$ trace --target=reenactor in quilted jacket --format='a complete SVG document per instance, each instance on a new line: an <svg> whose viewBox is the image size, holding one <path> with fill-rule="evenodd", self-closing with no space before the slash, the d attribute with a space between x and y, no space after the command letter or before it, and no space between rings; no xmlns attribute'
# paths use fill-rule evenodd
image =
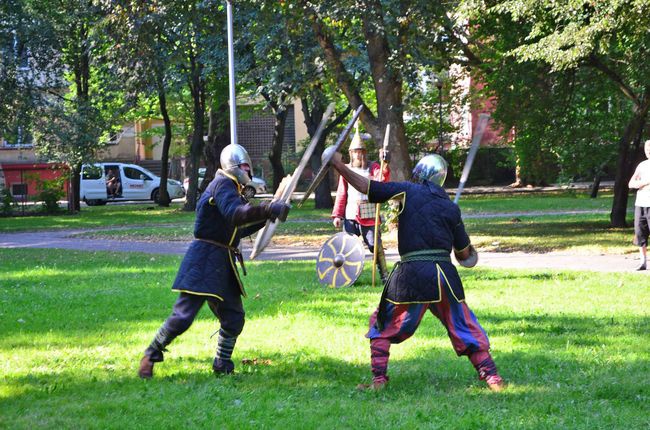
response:
<svg viewBox="0 0 650 430"><path fill-rule="evenodd" d="M387 371L391 344L400 343L412 336L427 310L439 319L445 327L457 356L466 355L477 371L479 379L485 380L489 388L496 391L505 387L489 351L490 347L487 335L466 303L462 282L450 256L452 250L460 265L472 268L477 262L478 256L465 230L460 210L449 198L442 186L446 177L447 165L444 159L438 155L426 155L413 169L411 182L394 182L384 183L368 179L356 174L342 162L340 154L334 154L331 164L354 188L368 195L368 201L375 203L382 203L394 198L401 199L401 211L398 216L398 247L400 258L390 275L377 308L370 318L369 329L366 337L370 338L372 383L359 385L359 389L381 389L388 383Z"/></svg>
<svg viewBox="0 0 650 430"><path fill-rule="evenodd" d="M236 144L230 144L223 149L220 159L221 168L201 196L197 205L194 233L195 240L191 243L178 271L172 290L180 293L171 314L158 331L141 360L138 375L142 378L152 378L154 363L163 361L163 353L171 342L189 328L205 301L220 323L216 352L212 368L216 375L233 373L234 364L231 358L236 341L243 328L245 314L241 297L246 295L236 264L238 260L245 275L242 255L238 248L240 238L250 235L263 227L267 219L285 221L290 207L282 202L264 202L256 206L249 203L243 195L243 189L251 180L251 160L244 148Z"/></svg>

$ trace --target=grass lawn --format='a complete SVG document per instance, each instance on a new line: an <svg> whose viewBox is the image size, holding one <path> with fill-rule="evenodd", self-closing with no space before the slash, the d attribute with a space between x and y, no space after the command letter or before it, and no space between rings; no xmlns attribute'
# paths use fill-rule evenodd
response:
<svg viewBox="0 0 650 430"><path fill-rule="evenodd" d="M569 272L463 270L468 302L491 337L494 356L510 387L502 393L491 393L478 382L469 361L456 357L440 324L428 315L414 338L391 349L390 386L382 393L356 393L355 384L370 381L368 341L364 338L368 316L378 301L380 290L369 287L371 274L367 267L358 286L341 290L324 289L316 284L314 262L251 262L247 279L249 298L245 300L247 323L234 354L238 374L216 380L210 370L216 339L209 336L219 327L206 307L188 332L171 345L165 362L157 366L155 379L141 382L135 375L140 355L170 310L176 296L169 291L180 257L42 250L0 250L0 428L17 429L50 428L222 428L227 429L292 428L512 428L633 429L650 427L650 286L643 275ZM243 365L240 361L257 359L259 364Z"/></svg>
<svg viewBox="0 0 650 430"><path fill-rule="evenodd" d="M610 254L622 254L638 252L636 247L632 244L633 228L611 228L606 214L578 214L574 215L544 215L490 218L465 218L465 224L472 241L479 251L512 252L517 251L539 253L562 251L572 251L583 254L605 253ZM193 227L191 223L172 227L164 226L137 227L81 233L77 237L119 240L160 241L188 241L192 239ZM330 222L314 221L293 221L290 217L287 222L279 225L273 240L274 244L320 246L336 231ZM384 241L387 246L396 246L396 234L384 235Z"/></svg>
<svg viewBox="0 0 650 430"><path fill-rule="evenodd" d="M554 192L498 194L473 194L462 195L459 201L459 205L464 214L507 212L553 211L594 210L611 211L613 192L601 192L596 199L589 198L589 191L578 191L570 190L563 192ZM634 209L634 195L631 194L628 200L628 207Z"/></svg>
<svg viewBox="0 0 650 430"><path fill-rule="evenodd" d="M619 228L614 228L610 226L608 214L579 214L573 215L524 216L501 218L471 218L465 219L466 228L475 246L481 251L515 252L516 251L538 253L562 251L569 251L584 254L600 253L605 254L622 254L638 252L638 248L632 244L634 233L633 227Z"/></svg>
<svg viewBox="0 0 650 430"><path fill-rule="evenodd" d="M168 208L163 208L151 203L116 205L110 204L99 207L84 207L78 215L68 215L62 211L61 215L0 218L0 232L25 231L43 229L81 229L108 228L118 226L146 226L167 224L190 225L194 219L194 212L183 212L181 203L174 203ZM542 193L499 195L463 195L460 201L460 207L465 215L537 211L586 210L599 210L610 211L612 202L612 193L603 193L596 199L590 199L586 193ZM331 210L314 210L314 201L310 200L301 208L293 207L288 219L315 220L329 219ZM633 196L631 196L629 205L633 206Z"/></svg>

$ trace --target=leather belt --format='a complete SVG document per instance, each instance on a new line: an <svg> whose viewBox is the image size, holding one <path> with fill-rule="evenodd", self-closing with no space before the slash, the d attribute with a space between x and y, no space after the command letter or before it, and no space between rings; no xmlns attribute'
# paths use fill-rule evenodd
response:
<svg viewBox="0 0 650 430"><path fill-rule="evenodd" d="M232 252L242 268L242 272L245 277L247 274L242 253L238 248L227 245L213 240L200 238L194 238L197 240L205 242L213 245L219 247L227 249Z"/></svg>

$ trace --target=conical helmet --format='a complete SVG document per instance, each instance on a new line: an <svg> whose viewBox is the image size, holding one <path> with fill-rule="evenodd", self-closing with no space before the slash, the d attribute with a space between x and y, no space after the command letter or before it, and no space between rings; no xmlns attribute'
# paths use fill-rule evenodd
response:
<svg viewBox="0 0 650 430"><path fill-rule="evenodd" d="M355 150L366 150L366 148L364 143L359 132L358 122L357 121L355 128L356 128L355 133L351 142L349 148L350 151Z"/></svg>
<svg viewBox="0 0 650 430"><path fill-rule="evenodd" d="M437 154L432 154L424 157L418 162L412 172L412 181L418 183L422 183L426 181L434 183L442 187L447 175L447 163L443 157Z"/></svg>
<svg viewBox="0 0 650 430"><path fill-rule="evenodd" d="M248 184L252 179L252 174L240 168L241 164L247 164L250 168L250 172L252 172L252 163L250 157L245 149L241 146L237 144L228 144L222 151L220 157L220 162L222 170L234 176L241 185L244 186Z"/></svg>

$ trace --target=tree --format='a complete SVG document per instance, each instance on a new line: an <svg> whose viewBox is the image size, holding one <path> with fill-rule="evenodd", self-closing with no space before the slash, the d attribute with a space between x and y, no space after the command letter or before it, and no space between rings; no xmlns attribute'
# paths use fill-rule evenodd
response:
<svg viewBox="0 0 650 430"><path fill-rule="evenodd" d="M498 2L491 11L511 21L527 32L519 45L507 52L521 63L542 62L549 65L551 72L594 70L617 89L618 94L626 99L628 108L626 124L618 139L614 197L610 218L612 225L616 227L625 226L628 192L627 183L633 172L634 164L641 150L641 137L650 106L650 59L645 54L650 46L650 35L646 30L650 24L650 4L643 1L624 0L620 1L612 0L596 2L540 2L528 0ZM623 104L612 99L614 106Z"/></svg>
<svg viewBox="0 0 650 430"><path fill-rule="evenodd" d="M172 43L173 38L168 34L168 28L165 24L163 10L153 3L141 3L133 2L127 3L105 2L104 7L107 15L102 27L116 45L111 51L109 60L113 65L113 72L127 93L146 98L151 94L155 94L160 115L163 119L164 129L161 162L161 176L158 202L159 206L169 206L170 202L167 186L169 167L169 153L172 140L172 121L168 107L168 93L172 90L174 77L168 65L173 48Z"/></svg>
<svg viewBox="0 0 650 430"><path fill-rule="evenodd" d="M320 6L312 2L301 0L299 3L311 25L314 34L324 53L325 60L339 87L345 95L350 105L355 109L362 105L366 106L359 117L366 129L378 143L383 141L383 135L387 124L391 123L391 149L393 157L391 162L395 178L400 181L408 177L410 169L410 162L403 116L404 110L402 90L405 69L408 65L407 54L410 28L414 23L406 18L406 11L404 7L397 9L395 14L383 7L382 2L378 0L362 1L355 5L342 1L334 5ZM355 78L353 63L356 67L361 66L346 58L346 53L339 48L345 35L353 40L345 40L348 48L354 47L356 55L364 55L363 61L372 79L376 101L377 115L370 111L362 96L361 85ZM346 29L355 29L359 24L362 28L363 39L359 38L354 32L346 33Z"/></svg>
<svg viewBox="0 0 650 430"><path fill-rule="evenodd" d="M94 161L98 151L103 148L111 130L118 122L124 100L103 64L97 60L108 47L102 34L97 32L97 24L103 17L100 9L93 4L66 0L58 3L56 9L48 2L27 2L30 20L38 24L38 30L42 36L25 40L30 57L37 59L31 66L31 78L40 91L40 102L34 106L34 133L38 138L36 142L36 150L54 160L66 163L70 169L70 188L69 211L75 212L80 210L79 188L82 163ZM38 65L46 64L43 69L51 72L44 75ZM43 42L46 48L37 45Z"/></svg>

